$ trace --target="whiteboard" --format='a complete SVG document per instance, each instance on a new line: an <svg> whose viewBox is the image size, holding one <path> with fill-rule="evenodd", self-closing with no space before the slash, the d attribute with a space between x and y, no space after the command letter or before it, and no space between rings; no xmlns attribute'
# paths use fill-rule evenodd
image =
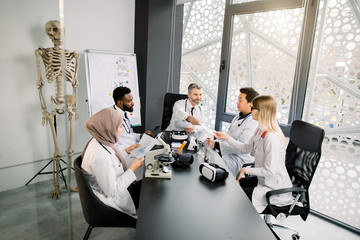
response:
<svg viewBox="0 0 360 240"><path fill-rule="evenodd" d="M140 126L141 124L140 102L137 71L136 58L135 54L98 50L92 50L88 49L84 51L85 59L86 73L88 93L89 112L91 116L104 108L106 108L114 105L114 101L112 95L114 89L119 86L124 86L130 88L134 103L134 111L127 115L130 115L130 119L133 126Z"/></svg>

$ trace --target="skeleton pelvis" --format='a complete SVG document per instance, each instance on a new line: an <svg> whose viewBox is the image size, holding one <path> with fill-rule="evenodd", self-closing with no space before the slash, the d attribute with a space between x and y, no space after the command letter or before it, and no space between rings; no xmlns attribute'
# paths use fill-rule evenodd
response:
<svg viewBox="0 0 360 240"><path fill-rule="evenodd" d="M64 101L60 101L55 98L52 95L51 98L51 104L58 114L63 114L64 112ZM66 102L68 107L72 107L75 106L76 102L76 97L74 95L68 94L66 96Z"/></svg>
<svg viewBox="0 0 360 240"><path fill-rule="evenodd" d="M58 114L64 114L64 101L63 97L62 99L57 99L52 96L50 98L51 104Z"/></svg>

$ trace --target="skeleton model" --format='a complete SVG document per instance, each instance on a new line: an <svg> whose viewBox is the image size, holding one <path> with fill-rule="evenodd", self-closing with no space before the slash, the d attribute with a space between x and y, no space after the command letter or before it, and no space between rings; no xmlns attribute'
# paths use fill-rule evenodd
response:
<svg viewBox="0 0 360 240"><path fill-rule="evenodd" d="M54 44L54 47L50 48L44 48L40 47L35 51L37 71L38 75L37 86L39 94L42 112L42 125L49 124L51 129L55 148L53 156L53 175L54 189L48 196L54 199L60 199L59 182L59 167L62 153L60 151L56 134L54 122L54 117L57 114L63 115L65 111L67 111L70 124L70 131L68 151L69 160L68 165L68 174L71 179L72 154L74 153L73 146L73 126L74 120L78 117L76 105L76 89L78 85L77 76L79 60L79 56L75 51L73 52L61 49L62 34L59 21L50 21L45 24L45 31ZM52 108L48 112L42 90L45 83L43 80L40 68L40 58L42 59L44 66L47 82L55 84L55 97L51 96L50 101ZM71 83L72 89L72 94L64 95L64 84L63 79L67 82ZM72 191L77 191L77 188L71 188Z"/></svg>

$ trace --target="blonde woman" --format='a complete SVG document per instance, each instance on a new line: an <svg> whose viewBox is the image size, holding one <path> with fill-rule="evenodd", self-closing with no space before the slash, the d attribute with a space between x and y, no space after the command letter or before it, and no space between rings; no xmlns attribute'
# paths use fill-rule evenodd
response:
<svg viewBox="0 0 360 240"><path fill-rule="evenodd" d="M219 132L215 132L216 138L225 140L238 149L241 153L250 153L255 158L255 167L246 167L241 169L237 174L236 179L241 185L248 196L259 213L263 212L267 205L265 194L269 191L278 189L291 187L292 184L285 166L285 137L278 124L276 118L276 101L272 96L266 95L262 95L253 99L252 115L253 119L258 121L259 125L254 134L248 143L240 143L225 133ZM271 203L278 206L286 205L292 202L292 193L276 195L271 198ZM244 181L240 181L245 173L257 177L255 184Z"/></svg>

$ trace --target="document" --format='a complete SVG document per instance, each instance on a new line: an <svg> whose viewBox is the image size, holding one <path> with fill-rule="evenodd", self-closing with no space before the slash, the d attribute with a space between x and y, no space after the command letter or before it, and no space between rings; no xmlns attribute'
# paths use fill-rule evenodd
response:
<svg viewBox="0 0 360 240"><path fill-rule="evenodd" d="M209 128L204 125L201 125L204 131L212 136L215 136L213 132L215 131Z"/></svg>
<svg viewBox="0 0 360 240"><path fill-rule="evenodd" d="M135 159L139 158L144 157L146 153L150 151L157 142L157 139L153 138L146 134L143 134L143 135L139 143L141 145L132 151L131 152L129 156L131 158L135 158Z"/></svg>

